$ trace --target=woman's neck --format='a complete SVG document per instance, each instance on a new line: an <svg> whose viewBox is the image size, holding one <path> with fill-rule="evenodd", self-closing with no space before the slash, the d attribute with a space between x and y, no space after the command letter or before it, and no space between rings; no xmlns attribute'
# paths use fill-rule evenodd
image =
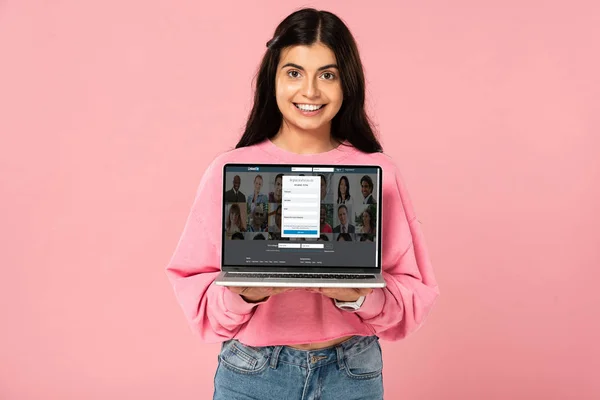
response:
<svg viewBox="0 0 600 400"><path fill-rule="evenodd" d="M270 141L277 146L287 151L299 154L315 154L327 152L335 148L340 144L331 137L329 128L320 132L316 131L304 131L290 127L284 122L278 133Z"/></svg>

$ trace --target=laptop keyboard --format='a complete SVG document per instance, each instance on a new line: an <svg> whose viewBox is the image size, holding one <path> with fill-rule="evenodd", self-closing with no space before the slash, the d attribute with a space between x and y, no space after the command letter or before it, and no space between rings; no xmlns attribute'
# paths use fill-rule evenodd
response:
<svg viewBox="0 0 600 400"><path fill-rule="evenodd" d="M321 274L299 273L284 273L286 274L278 273L235 273L227 272L224 277L235 278L265 278L296 279L296 278L309 279L375 279L375 276L371 274Z"/></svg>

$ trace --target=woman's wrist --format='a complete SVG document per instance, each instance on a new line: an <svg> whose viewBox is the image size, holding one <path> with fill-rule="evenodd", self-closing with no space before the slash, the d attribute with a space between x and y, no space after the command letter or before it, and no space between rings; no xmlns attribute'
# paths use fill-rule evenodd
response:
<svg viewBox="0 0 600 400"><path fill-rule="evenodd" d="M251 304L258 303L262 302L267 300L270 296L266 296L260 299L255 299L249 298L243 295L240 295L241 298L246 302Z"/></svg>

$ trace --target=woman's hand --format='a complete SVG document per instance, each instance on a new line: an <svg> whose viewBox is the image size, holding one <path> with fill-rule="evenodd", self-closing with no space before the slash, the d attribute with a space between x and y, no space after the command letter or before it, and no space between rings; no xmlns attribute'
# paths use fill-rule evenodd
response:
<svg viewBox="0 0 600 400"><path fill-rule="evenodd" d="M255 303L260 302L265 300L269 297L275 295L292 290L295 288L281 287L228 287L231 291L235 293L240 295L246 302L251 303Z"/></svg>
<svg viewBox="0 0 600 400"><path fill-rule="evenodd" d="M228 289L235 293L240 295L246 302L251 303L261 302L272 296L282 293L297 289L298 288L280 287L228 287ZM341 301L356 301L360 296L365 296L371 293L373 289L369 288L306 288L305 290L315 293L319 293L327 297Z"/></svg>
<svg viewBox="0 0 600 400"><path fill-rule="evenodd" d="M374 290L370 288L311 288L307 290L314 293L319 293L330 298L345 302L350 302L358 300L361 296L365 296L371 293Z"/></svg>

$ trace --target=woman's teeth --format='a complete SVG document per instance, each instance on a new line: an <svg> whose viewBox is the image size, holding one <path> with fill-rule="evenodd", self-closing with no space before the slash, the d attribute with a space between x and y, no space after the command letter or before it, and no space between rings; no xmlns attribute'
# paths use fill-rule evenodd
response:
<svg viewBox="0 0 600 400"><path fill-rule="evenodd" d="M315 111L323 107L323 105L317 105L299 104L295 104L295 106L299 109L303 111Z"/></svg>

